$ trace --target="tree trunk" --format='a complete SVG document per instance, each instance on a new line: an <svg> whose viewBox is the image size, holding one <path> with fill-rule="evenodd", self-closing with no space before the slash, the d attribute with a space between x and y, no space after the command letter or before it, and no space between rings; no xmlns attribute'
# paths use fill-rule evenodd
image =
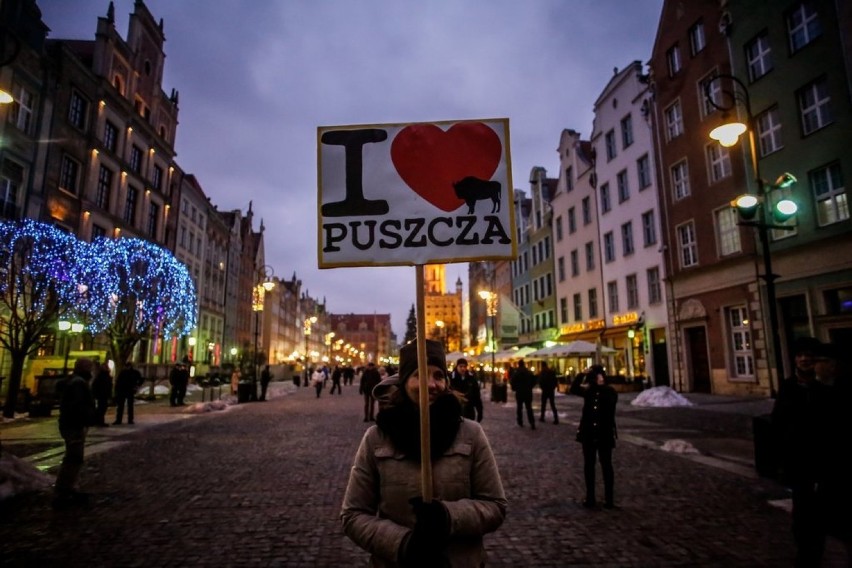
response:
<svg viewBox="0 0 852 568"><path fill-rule="evenodd" d="M3 410L3 416L6 418L14 418L15 410L23 373L24 364L26 357L26 353L19 353L16 351L10 351L11 361L11 366L8 379L9 381L7 392L7 396Z"/></svg>

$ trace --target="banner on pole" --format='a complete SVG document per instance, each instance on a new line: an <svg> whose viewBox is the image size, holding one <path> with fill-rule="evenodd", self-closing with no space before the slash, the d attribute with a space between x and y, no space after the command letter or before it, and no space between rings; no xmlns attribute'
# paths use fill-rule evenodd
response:
<svg viewBox="0 0 852 568"><path fill-rule="evenodd" d="M416 265L516 258L517 249L509 141L508 118L399 124L331 126L318 128L318 253L319 267Z"/></svg>

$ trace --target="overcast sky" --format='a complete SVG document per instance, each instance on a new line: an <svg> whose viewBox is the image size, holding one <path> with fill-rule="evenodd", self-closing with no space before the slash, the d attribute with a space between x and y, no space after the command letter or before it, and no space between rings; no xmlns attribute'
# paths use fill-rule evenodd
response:
<svg viewBox="0 0 852 568"><path fill-rule="evenodd" d="M163 89L180 91L177 162L184 171L194 174L219 210L247 209L249 201L265 226L266 260L278 276L289 278L295 272L311 296L325 300L333 313L390 313L394 332L402 339L406 317L416 297L414 267L317 269L317 126L393 123L506 117L510 122L513 186L527 191L530 168L543 165L552 177L558 176L557 146L562 129L571 127L587 139L591 131L593 103L617 68L649 59L663 0L291 0L146 0L153 17L164 20L166 62ZM93 39L98 16L106 15L109 0L37 0L52 38ZM116 28L125 39L134 0L115 0ZM467 297L467 264L448 265L448 290L461 276Z"/></svg>

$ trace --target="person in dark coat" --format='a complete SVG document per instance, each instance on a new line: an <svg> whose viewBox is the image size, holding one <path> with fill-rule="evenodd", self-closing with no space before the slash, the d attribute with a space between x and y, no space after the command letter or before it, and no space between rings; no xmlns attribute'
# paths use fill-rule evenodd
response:
<svg viewBox="0 0 852 568"><path fill-rule="evenodd" d="M335 365L331 375L332 386L329 394L334 394L336 388L338 395L342 394L341 383L342 375L342 371L339 365Z"/></svg>
<svg viewBox="0 0 852 568"><path fill-rule="evenodd" d="M463 417L481 422L483 417L483 408L480 389L480 383L472 373L468 370L468 363L466 359L460 358L456 363L455 367L450 377L450 388L459 393L464 397L463 408Z"/></svg>
<svg viewBox="0 0 852 568"><path fill-rule="evenodd" d="M590 508L596 506L595 487L595 475L596 459L600 461L603 476L606 508L614 508L614 471L612 461L612 453L615 446L617 435L615 416L618 394L607 382L606 374L602 366L594 365L585 375L579 374L572 383L569 393L585 398L576 439L582 444L584 460L584 474L586 489L586 497L582 505Z"/></svg>
<svg viewBox="0 0 852 568"><path fill-rule="evenodd" d="M549 401L553 417L553 423L558 424L559 422L557 410L555 404L555 393L558 381L556 372L544 361L538 376L538 381L541 392L541 401L540 422L544 422L547 403Z"/></svg>
<svg viewBox="0 0 852 568"><path fill-rule="evenodd" d="M373 396L373 388L381 382L381 375L372 360L364 370L361 375L359 393L363 395L364 399L364 422L369 422L375 420L375 400Z"/></svg>
<svg viewBox="0 0 852 568"><path fill-rule="evenodd" d="M134 368L132 361L127 361L124 368L118 375L115 384L115 391L116 413L114 425L118 425L122 424L125 405L127 409L127 423L131 425L134 424L134 401L137 388L143 384L143 378L140 372Z"/></svg>
<svg viewBox="0 0 852 568"><path fill-rule="evenodd" d="M355 370L351 365L347 364L344 368L342 372L343 376L343 385L352 385L354 382Z"/></svg>
<svg viewBox="0 0 852 568"><path fill-rule="evenodd" d="M87 495L76 490L78 476L83 466L85 442L88 428L96 423L96 411L94 401L89 384L95 364L90 358L80 358L75 361L73 375L60 383L60 403L58 423L60 433L65 443L65 453L57 475L54 490L53 507L58 509L70 506L86 504L88 500Z"/></svg>
<svg viewBox="0 0 852 568"><path fill-rule="evenodd" d="M96 376L92 379L91 388L96 405L96 421L94 425L100 427L107 427L108 425L105 418L109 403L109 399L112 394L113 382L110 370L107 364L97 365Z"/></svg>
<svg viewBox="0 0 852 568"><path fill-rule="evenodd" d="M272 378L272 374L270 370L269 365L265 365L261 373L260 379L261 389L261 394L258 400L264 401L266 400L266 396L269 384Z"/></svg>
<svg viewBox="0 0 852 568"><path fill-rule="evenodd" d="M189 372L186 364L182 362L177 362L170 373L169 379L170 387L170 407L183 406L189 379Z"/></svg>
<svg viewBox="0 0 852 568"><path fill-rule="evenodd" d="M781 382L772 412L771 421L781 455L781 467L782 481L790 487L792 495L792 532L797 548L795 566L819 566L823 556L830 515L825 506L837 497L849 483L847 479L838 484L832 483L838 464L834 463L839 447L849 447L848 427L844 427L840 416L849 411L848 405L842 408L843 388L837 389L833 384L835 367L828 365L839 357L832 348L811 337L804 337L796 340L793 347L794 374ZM847 507L843 516L849 515ZM848 462L845 455L841 461Z"/></svg>
<svg viewBox="0 0 852 568"><path fill-rule="evenodd" d="M533 394L533 390L536 380L532 372L527 368L524 360L519 360L517 369L511 374L510 385L515 394L516 402L516 419L519 426L523 427L523 410L525 407L528 421L532 429L536 428L532 406Z"/></svg>

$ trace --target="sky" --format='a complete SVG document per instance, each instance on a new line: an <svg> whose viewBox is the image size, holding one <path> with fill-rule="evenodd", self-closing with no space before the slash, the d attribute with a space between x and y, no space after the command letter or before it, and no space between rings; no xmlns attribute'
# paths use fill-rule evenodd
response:
<svg viewBox="0 0 852 568"><path fill-rule="evenodd" d="M340 268L320 270L317 266L317 128L321 126L423 122L508 117L513 187L529 191L529 173L535 165L546 168L550 177L559 176L557 148L562 130L570 127L588 139L592 126L594 102L617 69L650 57L663 0L432 0L426 3L401 0L145 0L155 19L164 21L166 62L163 91L179 90L179 124L175 146L180 167L197 178L210 200L222 210L254 208L256 231L263 220L266 262L277 276L288 279L295 273L310 296L326 301L330 313L391 314L392 328L401 341L409 311L416 300L415 267ZM94 39L98 16L106 16L109 0L37 0L53 39ZM116 30L125 38L134 0L115 0ZM452 291L461 277L467 299L467 263L447 265L447 290Z"/></svg>

